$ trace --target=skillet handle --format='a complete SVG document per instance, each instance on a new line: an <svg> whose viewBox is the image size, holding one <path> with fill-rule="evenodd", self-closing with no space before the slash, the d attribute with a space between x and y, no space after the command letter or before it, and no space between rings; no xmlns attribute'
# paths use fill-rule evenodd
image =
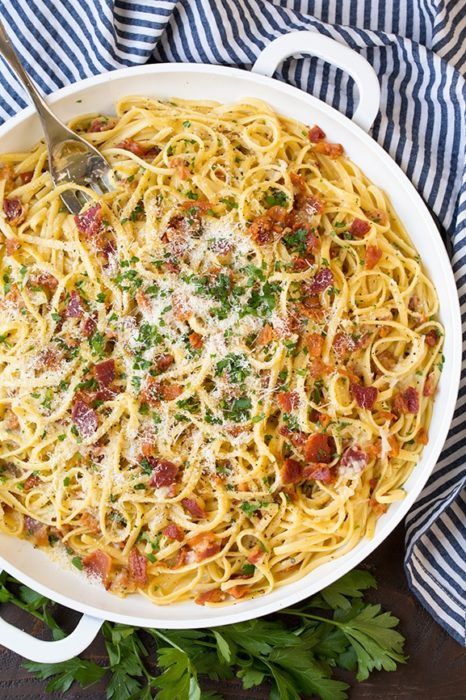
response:
<svg viewBox="0 0 466 700"><path fill-rule="evenodd" d="M9 623L0 617L0 644L21 656L29 660L41 663L56 663L68 660L79 654L89 646L96 636L104 621L87 615L83 615L76 627L66 638L56 641L47 641L39 640Z"/></svg>
<svg viewBox="0 0 466 700"><path fill-rule="evenodd" d="M359 100L358 105L353 115L352 120L365 131L369 131L379 110L380 100L380 86L376 73L368 61L355 51L344 45L328 37L313 31L298 31L286 34L272 41L261 53L252 68L252 72L267 76L272 77L278 65L285 59L295 54L302 53L314 55L340 68L351 76L356 83L359 93Z"/></svg>

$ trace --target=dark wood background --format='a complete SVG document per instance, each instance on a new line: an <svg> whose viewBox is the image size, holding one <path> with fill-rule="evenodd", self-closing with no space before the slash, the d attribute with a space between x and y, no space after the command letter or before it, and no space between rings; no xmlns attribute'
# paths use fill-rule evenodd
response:
<svg viewBox="0 0 466 700"><path fill-rule="evenodd" d="M466 700L466 650L454 641L433 621L407 589L403 568L404 530L400 525L391 536L364 563L377 577L379 588L368 596L372 601L380 603L401 619L401 630L407 640L406 651L410 657L408 663L392 673L376 672L365 683L356 683L349 673L344 679L352 684L350 700ZM37 681L21 667L21 658L0 646L0 700L16 700L27 698L32 700L59 699L64 695L45 693L45 682ZM221 683L203 682L203 688L216 690L230 700L265 700L268 696L267 688L243 691L237 683ZM40 636L44 633L40 623L32 622L30 617L12 606L2 606L2 616ZM105 682L84 690L74 685L66 695L67 700L105 700ZM105 656L102 643L97 639L83 656L104 663ZM60 612L60 622L73 623L77 617L70 611L63 608Z"/></svg>

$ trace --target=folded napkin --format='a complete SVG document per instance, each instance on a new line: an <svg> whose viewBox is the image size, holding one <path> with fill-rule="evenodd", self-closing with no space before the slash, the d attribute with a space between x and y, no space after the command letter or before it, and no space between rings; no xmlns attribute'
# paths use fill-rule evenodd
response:
<svg viewBox="0 0 466 700"><path fill-rule="evenodd" d="M382 89L381 111L370 134L385 148L407 174L443 227L463 308L463 334L466 329L466 196L465 125L466 9L463 2L448 0L438 3L431 0L360 0L344 3L339 0L113 0L88 0L82 4L71 0L1 0L0 15L26 68L45 93L74 81L123 66L138 65L151 60L226 64L249 68L263 48L275 37L293 30L311 30L327 35L361 53L375 67ZM411 590L435 619L460 643L466 645L466 414L462 414L466 393L466 363L464 359L460 395L448 440L431 479L408 516L405 566ZM339 71L312 58L287 59L276 77L311 93L350 116L357 98L353 81ZM0 122L28 104L22 89L9 70L0 64Z"/></svg>

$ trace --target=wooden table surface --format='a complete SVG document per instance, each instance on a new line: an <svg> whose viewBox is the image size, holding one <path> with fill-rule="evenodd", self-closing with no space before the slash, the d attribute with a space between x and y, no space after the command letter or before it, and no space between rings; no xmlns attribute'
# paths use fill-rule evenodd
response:
<svg viewBox="0 0 466 700"><path fill-rule="evenodd" d="M373 602L379 602L401 619L401 630L407 640L406 651L410 657L408 663L392 673L376 672L364 683L352 683L351 700L466 700L466 650L456 643L434 622L408 590L402 564L404 541L404 527L400 526L364 563L377 577L379 588L368 596ZM25 698L36 700L62 698L61 694L45 694L45 682L37 681L21 667L21 658L0 646L0 700L17 700ZM236 682L222 683L203 682L203 689L214 689L230 700L264 700L269 696L266 688L244 691ZM105 685L102 683L84 690L75 685L66 695L67 700L105 700ZM39 637L43 631L40 623L31 623L30 618L11 606L2 606L2 615L25 629L33 630ZM102 663L105 658L102 643L97 639L83 656ZM72 622L76 615L63 608L60 621ZM344 680L353 682L349 674Z"/></svg>

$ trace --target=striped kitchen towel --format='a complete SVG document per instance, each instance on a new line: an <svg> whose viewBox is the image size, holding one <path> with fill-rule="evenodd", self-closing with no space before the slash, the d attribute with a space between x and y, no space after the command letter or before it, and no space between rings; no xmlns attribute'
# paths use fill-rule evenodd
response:
<svg viewBox="0 0 466 700"><path fill-rule="evenodd" d="M1 0L0 15L28 71L45 93L96 73L154 60L217 63L249 68L263 48L276 37L292 30L310 29L326 35L360 52L376 69L382 88L381 110L371 134L386 149L408 175L443 227L456 278L463 312L463 333L466 329L466 195L465 130L466 6L456 0L356 0L350 3L333 0L91 0L81 3L65 0ZM411 589L436 620L461 644L466 644L466 483L466 365L463 360L462 383L452 427L436 470L407 519L406 571ZM311 58L287 59L276 77L311 93L351 116L355 99L354 83L342 72ZM0 120L5 120L28 102L11 72L2 65L0 80Z"/></svg>

